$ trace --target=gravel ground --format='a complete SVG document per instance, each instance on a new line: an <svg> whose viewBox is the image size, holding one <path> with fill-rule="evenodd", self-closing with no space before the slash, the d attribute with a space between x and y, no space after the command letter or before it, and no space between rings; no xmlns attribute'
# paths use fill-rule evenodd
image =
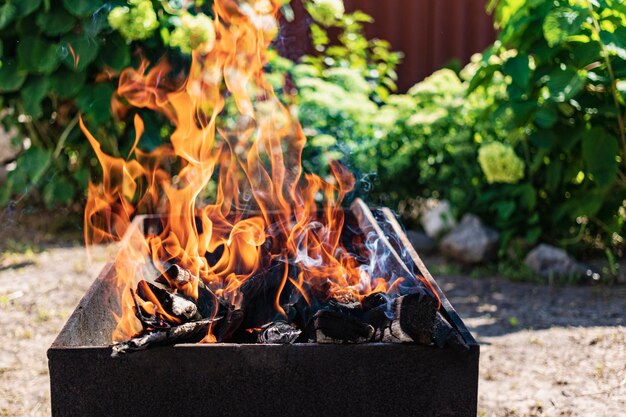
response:
<svg viewBox="0 0 626 417"><path fill-rule="evenodd" d="M593 287L551 288L533 284L514 283L496 278L471 279L466 276L440 276L438 281L460 314L482 344L479 397L479 415L487 417L556 416L576 416L617 417L626 415L626 287L607 288ZM81 246L71 245L66 247L50 247L37 253L28 250L23 254L0 253L0 341L0 416L50 416L50 411L46 351L80 298L112 252L111 247L95 252L91 264Z"/></svg>

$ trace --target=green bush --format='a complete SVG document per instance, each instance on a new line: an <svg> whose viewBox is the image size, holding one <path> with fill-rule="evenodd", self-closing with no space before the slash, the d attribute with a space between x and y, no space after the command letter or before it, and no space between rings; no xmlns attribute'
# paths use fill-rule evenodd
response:
<svg viewBox="0 0 626 417"><path fill-rule="evenodd" d="M626 210L626 145L624 121L626 110L626 7L619 1L536 0L525 2L502 0L491 4L500 33L497 41L459 75L443 69L416 86L405 96L391 97L381 109L389 117L388 134L380 139L371 154L378 155L381 194L393 189L391 196L394 201L433 196L449 199L459 212L474 212L503 233L503 248L514 241L532 244L539 240L555 243L573 250L588 248L623 254Z"/></svg>

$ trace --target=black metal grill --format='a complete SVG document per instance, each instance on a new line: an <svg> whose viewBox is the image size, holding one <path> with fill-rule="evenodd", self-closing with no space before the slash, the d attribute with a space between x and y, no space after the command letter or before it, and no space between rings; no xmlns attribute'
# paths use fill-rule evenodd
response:
<svg viewBox="0 0 626 417"><path fill-rule="evenodd" d="M381 209L373 218L384 219L385 234L394 233L395 245L402 244L409 257L403 261L411 268L431 280L442 301L441 313L461 335L469 347L466 351L449 347L441 348L411 344L323 345L319 344L265 345L222 344L208 345L185 344L160 348L111 359L110 339L115 323L110 312L119 303L112 289L114 271L111 264L106 267L84 297L51 347L48 351L53 417L174 416L197 417L230 416L316 416L475 416L477 409L479 347L411 246L394 216L388 209ZM143 219L137 218L134 223L141 226Z"/></svg>

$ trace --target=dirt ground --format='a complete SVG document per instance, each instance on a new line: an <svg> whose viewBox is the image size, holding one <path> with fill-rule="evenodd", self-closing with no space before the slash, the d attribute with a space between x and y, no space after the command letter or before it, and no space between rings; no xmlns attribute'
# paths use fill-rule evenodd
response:
<svg viewBox="0 0 626 417"><path fill-rule="evenodd" d="M473 279L466 276L439 276L438 281L460 314L482 345L479 396L479 415L487 417L556 416L574 416L617 417L626 415L626 287L605 288L596 287L551 288L534 284L524 284L488 277ZM112 248L96 252L89 263L85 250L77 244L64 247L49 247L42 251L21 247L18 255L6 249L0 253L0 380L0 416L50 416L50 409L46 351L78 301L111 253Z"/></svg>

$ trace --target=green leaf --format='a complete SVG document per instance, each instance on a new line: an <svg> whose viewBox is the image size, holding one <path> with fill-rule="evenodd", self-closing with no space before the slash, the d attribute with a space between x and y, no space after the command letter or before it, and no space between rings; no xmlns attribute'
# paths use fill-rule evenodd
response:
<svg viewBox="0 0 626 417"><path fill-rule="evenodd" d="M16 171L20 171L26 174L31 183L37 182L44 173L48 166L52 155L52 151L38 147L33 146L18 158Z"/></svg>
<svg viewBox="0 0 626 417"><path fill-rule="evenodd" d="M495 208L501 220L508 220L515 211L516 207L515 202L511 201L503 201L495 204Z"/></svg>
<svg viewBox="0 0 626 417"><path fill-rule="evenodd" d="M582 71L578 71L570 67L557 68L550 73L546 85L550 94L551 101L562 102L567 101L575 97L578 93L582 91L585 85L585 79L586 75L582 74Z"/></svg>
<svg viewBox="0 0 626 417"><path fill-rule="evenodd" d="M0 30L4 29L8 25L15 19L18 10L16 6L11 3L6 3L0 7Z"/></svg>
<svg viewBox="0 0 626 417"><path fill-rule="evenodd" d="M585 21L587 17L586 10L582 9L562 8L558 8L551 11L546 17L543 24L543 30L544 36L550 47L553 47L566 41L569 36L579 33L582 25Z"/></svg>
<svg viewBox="0 0 626 417"><path fill-rule="evenodd" d="M94 122L98 124L101 124L109 121L111 114L111 98L115 89L113 85L108 83L99 83L90 88L86 88L81 91L77 97L76 100L80 110Z"/></svg>
<svg viewBox="0 0 626 417"><path fill-rule="evenodd" d="M41 38L34 36L28 36L20 40L17 49L17 55L19 67L30 72L45 74L50 74L59 66L60 60L59 53L57 45Z"/></svg>
<svg viewBox="0 0 626 417"><path fill-rule="evenodd" d="M0 68L0 93L15 92L22 86L27 76L27 72L18 68L16 61L13 59L7 59L2 61L2 65Z"/></svg>
<svg viewBox="0 0 626 417"><path fill-rule="evenodd" d="M24 111L34 119L40 118L43 114L41 106L41 102L46 96L49 89L49 78L44 76L45 77L30 77L24 86L21 90L21 95L24 106Z"/></svg>
<svg viewBox="0 0 626 417"><path fill-rule="evenodd" d="M529 211L531 211L535 209L537 201L537 194L534 188L531 184L525 184L520 186L517 190L517 194L519 195L520 199L521 206Z"/></svg>
<svg viewBox="0 0 626 417"><path fill-rule="evenodd" d="M75 72L61 66L55 73L50 76L50 89L60 98L70 98L79 93L85 84L87 73L85 72Z"/></svg>
<svg viewBox="0 0 626 417"><path fill-rule="evenodd" d="M548 129L554 126L558 119L558 115L557 111L553 107L543 106L534 114L534 120L536 124L540 127L544 129Z"/></svg>
<svg viewBox="0 0 626 417"><path fill-rule="evenodd" d="M99 48L99 43L94 38L90 38L77 34L71 34L64 36L61 40L60 45L66 49L66 54L62 62L69 68L79 72L84 71L90 63L94 61L98 54Z"/></svg>
<svg viewBox="0 0 626 417"><path fill-rule="evenodd" d="M541 129L536 131L531 134L530 139L531 143L539 148L546 149L551 149L557 141L557 137L554 131L550 130Z"/></svg>
<svg viewBox="0 0 626 417"><path fill-rule="evenodd" d="M74 27L76 23L76 19L61 7L56 7L46 13L39 13L36 20L37 25L46 35L55 36L66 33Z"/></svg>
<svg viewBox="0 0 626 417"><path fill-rule="evenodd" d="M116 70L121 70L129 66L131 61L131 54L130 47L120 35L116 33L106 38L101 52L98 58L98 62L101 66L106 65Z"/></svg>
<svg viewBox="0 0 626 417"><path fill-rule="evenodd" d="M59 176L55 176L51 181L46 184L43 191L43 198L45 203L48 208L52 208L60 204L67 205L72 202L76 191L73 183L64 177Z"/></svg>
<svg viewBox="0 0 626 417"><path fill-rule="evenodd" d="M586 132L583 139L582 146L582 154L587 170L597 184L601 186L608 185L613 182L616 176L618 168L618 163L616 159L618 152L618 144L616 138L602 127L594 127Z"/></svg>
<svg viewBox="0 0 626 417"><path fill-rule="evenodd" d="M623 60L626 60L626 28L621 27L612 32L606 31L604 30L600 32L600 38L601 42L605 45L608 51L614 55L616 55Z"/></svg>
<svg viewBox="0 0 626 417"><path fill-rule="evenodd" d="M562 175L563 165L562 161L557 160L551 162L548 166L546 173L546 189L550 194L556 191L562 179Z"/></svg>
<svg viewBox="0 0 626 417"><path fill-rule="evenodd" d="M16 17L19 18L26 16L35 11L41 5L41 0L18 0L15 1L17 8L17 13Z"/></svg>
<svg viewBox="0 0 626 417"><path fill-rule="evenodd" d="M531 75L529 55L519 55L514 57L510 58L504 63L503 68L504 73L511 76L514 84L524 89L527 89Z"/></svg>
<svg viewBox="0 0 626 417"><path fill-rule="evenodd" d="M62 0L65 7L69 12L78 17L87 17L93 14L97 9L103 5L103 0Z"/></svg>
<svg viewBox="0 0 626 417"><path fill-rule="evenodd" d="M579 68L583 68L587 66L592 63L602 60L602 50L600 44L597 42L588 42L584 43L580 42L576 42L571 44L571 56L572 62L575 66Z"/></svg>

